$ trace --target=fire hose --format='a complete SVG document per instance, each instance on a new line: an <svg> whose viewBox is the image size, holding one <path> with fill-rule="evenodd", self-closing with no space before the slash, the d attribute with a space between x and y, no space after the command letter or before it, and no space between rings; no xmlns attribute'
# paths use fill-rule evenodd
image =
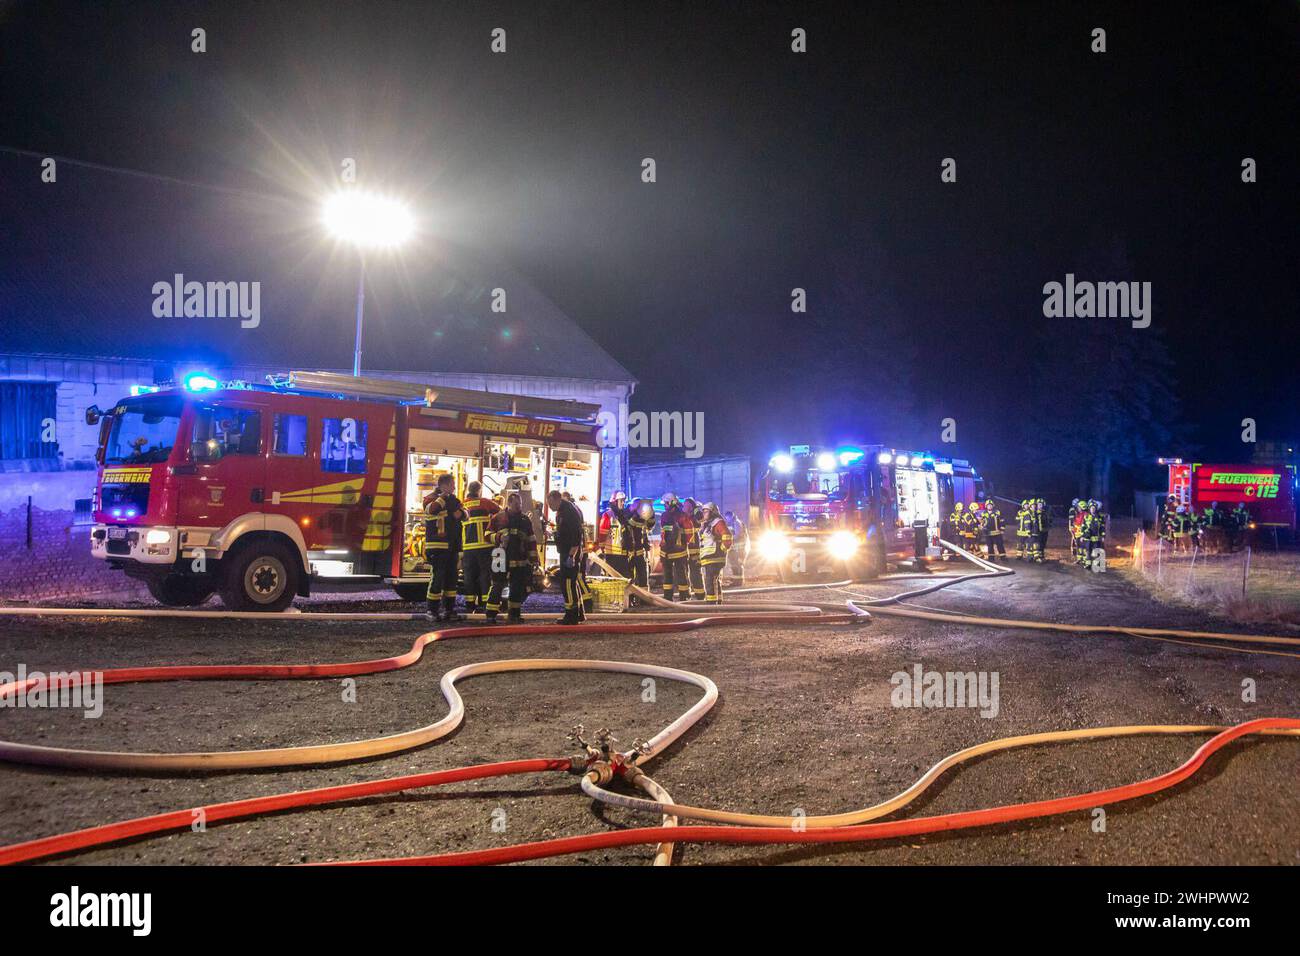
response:
<svg viewBox="0 0 1300 956"><path fill-rule="evenodd" d="M583 772L582 790L599 801L661 816L665 825L467 853L364 862L459 863L509 862L617 846L658 842L655 864L670 862L673 842L784 843L862 841L989 825L1097 806L1158 792L1188 779L1217 749L1246 734L1300 735L1300 720L1267 717L1228 728L1204 725L1141 725L1031 734L986 742L946 756L898 796L855 812L800 818L736 813L676 804L664 788L646 775L640 766L678 739L714 705L718 689L707 677L673 668L623 662L547 659L482 662L457 668L444 674L440 684L450 710L439 722L387 737L305 747L185 754L110 753L0 742L0 759L51 765L133 770L222 769L338 762L408 749L449 734L464 718L464 704L454 685L463 677L512 671L561 669L645 674L689 682L706 691L698 702L637 750L613 755L593 770L590 747L587 756L499 763L256 798L143 817L0 848L0 863L16 863L189 826L199 812L212 822L469 779L548 770ZM1113 736L1216 733L1181 766L1158 777L1102 791L1004 807L866 825L911 803L948 769L984 754L1039 744ZM104 683L200 679L299 679L378 673L416 664L429 642L474 634L557 634L555 628L524 625L487 630L473 626L423 634L407 653L369 661L328 664L197 666L127 668L103 672ZM743 605L722 614L679 621L598 626L602 633L667 633L712 626L753 623L850 623L865 620L857 602L877 613L899 613L907 609L880 606L936 589L929 587L876 601L849 602L849 614L828 614L810 606L766 606L760 614ZM1296 639L1011 621L1009 625L1051 630L1134 633L1139 636L1188 633L1211 639L1298 643ZM623 796L600 786L618 775L643 791L650 799ZM984 569L976 574L949 576L937 586L1011 571L966 554ZM28 692L41 677L0 686L0 697ZM913 611L906 614L967 624L987 619ZM734 824L730 826L679 826L679 817ZM641 591L647 603L658 605L662 600Z"/></svg>

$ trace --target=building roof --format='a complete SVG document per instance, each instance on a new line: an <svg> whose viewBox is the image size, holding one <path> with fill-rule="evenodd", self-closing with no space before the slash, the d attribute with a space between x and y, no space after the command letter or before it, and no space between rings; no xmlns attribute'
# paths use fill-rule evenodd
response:
<svg viewBox="0 0 1300 956"><path fill-rule="evenodd" d="M0 153L0 339L0 352L137 359L154 362L201 361L224 365L349 368L352 356L360 259L356 251L327 239L312 200L207 188L60 162L55 183L42 183L39 159ZM495 258L453 242L421 235L398 252L367 255L363 363L365 371L552 376L631 383L634 377L523 276ZM177 273L187 282L258 282L259 324L242 329L239 317L156 317L154 284L172 284ZM505 289L505 313L493 312L493 289Z"/></svg>

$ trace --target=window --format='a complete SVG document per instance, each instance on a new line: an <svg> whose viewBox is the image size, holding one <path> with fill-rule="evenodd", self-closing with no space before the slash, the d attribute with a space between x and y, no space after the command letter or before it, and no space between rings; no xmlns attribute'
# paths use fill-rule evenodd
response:
<svg viewBox="0 0 1300 956"><path fill-rule="evenodd" d="M53 434L53 423L57 416L56 384L46 383L0 382L0 459L55 458L59 449Z"/></svg>
<svg viewBox="0 0 1300 956"><path fill-rule="evenodd" d="M181 402L177 399L143 399L121 403L112 411L112 424L104 451L104 463L111 465L136 465L160 463L167 460L176 442L181 418Z"/></svg>
<svg viewBox="0 0 1300 956"><path fill-rule="evenodd" d="M366 470L366 454L367 424L365 420L349 418L324 418L322 425L321 466L323 471L352 474L364 474Z"/></svg>
<svg viewBox="0 0 1300 956"><path fill-rule="evenodd" d="M258 455L261 451L261 416L259 411L228 407L210 407L199 410L195 423L193 439L194 457L200 461L216 461L231 455Z"/></svg>
<svg viewBox="0 0 1300 956"><path fill-rule="evenodd" d="M278 455L305 456L307 452L307 417L303 415L278 414L274 416L273 452Z"/></svg>

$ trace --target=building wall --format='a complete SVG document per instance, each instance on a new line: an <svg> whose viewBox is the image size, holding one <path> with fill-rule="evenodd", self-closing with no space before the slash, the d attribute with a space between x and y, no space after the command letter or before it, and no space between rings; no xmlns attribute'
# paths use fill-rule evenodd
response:
<svg viewBox="0 0 1300 956"><path fill-rule="evenodd" d="M657 498L670 491L680 498L691 497L702 503L713 500L724 513L730 509L748 521L750 514L750 459L742 456L632 464L629 494L633 497Z"/></svg>
<svg viewBox="0 0 1300 956"><path fill-rule="evenodd" d="M186 363L163 365L122 359L71 359L33 355L0 354L0 381L57 382L56 459L0 462L0 599L29 599L135 588L119 573L111 573L89 557L84 525L75 525L75 501L91 497L95 480L94 457L99 427L85 424L85 409L94 403L105 409L130 393L131 386L178 380L194 369L209 371L217 378L263 383L267 374L286 370L254 365L225 368ZM615 414L630 396L633 384L559 377L366 371L367 376L591 403ZM603 498L622 484L626 474L626 449L614 447L603 452ZM33 548L26 547L28 496L33 514Z"/></svg>

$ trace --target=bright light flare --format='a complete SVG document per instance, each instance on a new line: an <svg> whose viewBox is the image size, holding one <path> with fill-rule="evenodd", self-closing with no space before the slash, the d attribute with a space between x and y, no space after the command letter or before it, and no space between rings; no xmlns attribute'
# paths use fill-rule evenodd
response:
<svg viewBox="0 0 1300 956"><path fill-rule="evenodd" d="M766 560L776 562L784 559L790 552L791 548L790 543L782 531L770 530L759 539L759 552Z"/></svg>
<svg viewBox="0 0 1300 956"><path fill-rule="evenodd" d="M839 531L832 534L827 544L827 549L832 558L841 561L848 561L857 552L859 545L857 537L849 531Z"/></svg>
<svg viewBox="0 0 1300 956"><path fill-rule="evenodd" d="M406 205L395 199L362 191L347 191L332 194L323 205L322 220L329 233L338 239L363 247L392 247L402 244L413 235L415 226L413 215Z"/></svg>

